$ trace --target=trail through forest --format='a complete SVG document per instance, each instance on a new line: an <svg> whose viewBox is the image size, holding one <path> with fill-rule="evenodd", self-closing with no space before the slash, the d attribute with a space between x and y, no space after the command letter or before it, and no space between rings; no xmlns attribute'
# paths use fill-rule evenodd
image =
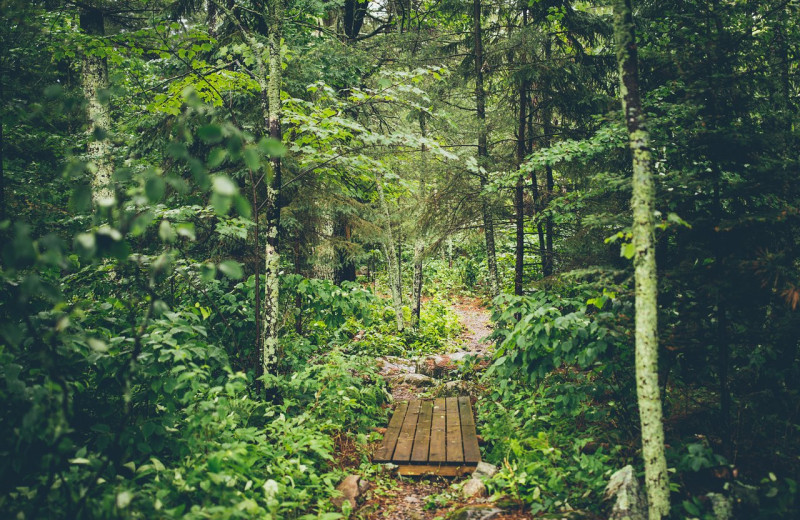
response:
<svg viewBox="0 0 800 520"><path fill-rule="evenodd" d="M384 358L382 371L389 381L394 402L416 398L466 393L458 366L467 356L484 357L490 352L490 343L485 340L491 332L491 313L480 300L462 297L451 306L452 311L456 314L463 329L455 343L458 347L458 351L418 359L408 358ZM507 520L532 518L529 514L521 511L505 510L492 503L485 497L465 499L460 489L455 489L452 485L462 483L470 477L455 479L443 477L405 478L394 475L384 480L367 494L367 501L357 509L360 516L372 520L382 519L395 520L427 520L446 517L462 518Z"/></svg>

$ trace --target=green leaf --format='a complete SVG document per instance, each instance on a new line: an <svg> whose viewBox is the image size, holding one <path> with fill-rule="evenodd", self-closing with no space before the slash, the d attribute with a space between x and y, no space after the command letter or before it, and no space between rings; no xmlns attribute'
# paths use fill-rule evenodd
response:
<svg viewBox="0 0 800 520"><path fill-rule="evenodd" d="M275 139L266 137L261 139L258 143L258 147L266 156L271 157L281 157L285 156L287 151L285 146L279 141Z"/></svg>
<svg viewBox="0 0 800 520"><path fill-rule="evenodd" d="M163 219L159 227L159 237L165 242L173 242L176 236L175 232L169 221Z"/></svg>
<svg viewBox="0 0 800 520"><path fill-rule="evenodd" d="M221 195L215 192L211 195L210 202L214 209L216 214L220 216L226 215L230 209L232 204L233 197Z"/></svg>
<svg viewBox="0 0 800 520"><path fill-rule="evenodd" d="M216 276L216 266L212 263L205 263L200 265L200 275L203 280L207 282L213 281Z"/></svg>
<svg viewBox="0 0 800 520"><path fill-rule="evenodd" d="M158 176L154 176L147 180L145 186L145 192L148 199L151 203L157 203L164 197L166 185L164 179Z"/></svg>
<svg viewBox="0 0 800 520"><path fill-rule="evenodd" d="M119 509L123 509L127 508L130 504L133 498L132 493L128 491L124 491L116 495L116 504Z"/></svg>
<svg viewBox="0 0 800 520"><path fill-rule="evenodd" d="M197 131L197 135L203 142L211 144L216 143L221 141L223 137L222 126L214 124L210 124L199 127Z"/></svg>
<svg viewBox="0 0 800 520"><path fill-rule="evenodd" d="M81 212L86 211L91 208L92 200L92 196L91 187L87 184L79 184L73 189L70 200L70 206L77 212Z"/></svg>
<svg viewBox="0 0 800 520"><path fill-rule="evenodd" d="M621 246L621 256L622 256L628 259L632 259L635 254L635 248L633 243L626 243Z"/></svg>
<svg viewBox="0 0 800 520"><path fill-rule="evenodd" d="M238 188L232 180L226 176L218 175L213 177L213 188L214 192L220 195L228 197L235 196L238 192Z"/></svg>
<svg viewBox="0 0 800 520"><path fill-rule="evenodd" d="M236 195L233 199L233 203L236 210L238 214L244 218L250 218L252 211L251 206L248 200L244 197L240 195Z"/></svg>
<svg viewBox="0 0 800 520"><path fill-rule="evenodd" d="M237 280L243 278L243 271L242 267L240 263L232 260L227 260L219 263L219 270L226 276L232 279Z"/></svg>
<svg viewBox="0 0 800 520"><path fill-rule="evenodd" d="M257 171L260 169L261 165L260 158L258 152L255 148L250 147L246 147L243 152L243 156L245 164L250 170Z"/></svg>
<svg viewBox="0 0 800 520"><path fill-rule="evenodd" d="M194 223L188 222L183 222L176 225L177 234L182 237L187 238L192 241L196 240L195 227Z"/></svg>
<svg viewBox="0 0 800 520"><path fill-rule="evenodd" d="M208 169L214 169L220 166L225 160L227 156L227 151L225 148L217 147L212 150L209 154L207 164Z"/></svg>

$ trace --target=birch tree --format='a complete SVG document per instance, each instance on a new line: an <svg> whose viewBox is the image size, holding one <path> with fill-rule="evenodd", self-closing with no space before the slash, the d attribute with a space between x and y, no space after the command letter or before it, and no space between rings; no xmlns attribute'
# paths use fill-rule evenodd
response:
<svg viewBox="0 0 800 520"><path fill-rule="evenodd" d="M84 96L86 100L86 113L89 124L88 131L87 158L91 161L93 170L92 185L92 193L95 203L110 199L113 195L109 186L112 172L111 153L111 144L106 135L112 125L107 99L103 99L109 87L108 67L106 58L92 45L88 45L83 54L81 68L81 79ZM105 36L105 16L99 8L87 6L81 10L79 17L80 28L86 35L96 39Z"/></svg>
<svg viewBox="0 0 800 520"><path fill-rule="evenodd" d="M649 515L650 520L659 520L669 515L669 487L664 447L662 408L658 383L657 358L657 279L654 237L654 206L655 192L652 154L649 145L649 136L639 94L637 52L632 14L631 0L614 0L614 28L622 107L629 135L629 146L632 153L633 181L633 194L632 198L635 281L635 369Z"/></svg>

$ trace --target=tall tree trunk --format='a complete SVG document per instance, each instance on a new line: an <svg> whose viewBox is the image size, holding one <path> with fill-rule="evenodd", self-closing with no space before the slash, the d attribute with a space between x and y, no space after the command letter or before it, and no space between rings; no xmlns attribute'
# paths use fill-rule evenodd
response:
<svg viewBox="0 0 800 520"><path fill-rule="evenodd" d="M524 253L524 185L522 173L519 175L515 189L516 236L515 253L515 264L514 295L523 295ZM518 115L517 144L516 154L517 168L521 167L524 162L526 150L526 130L527 116L526 112L527 104L527 92L528 86L526 81L520 80L518 87L519 100Z"/></svg>
<svg viewBox="0 0 800 520"><path fill-rule="evenodd" d="M383 240L384 252L386 259L393 305L395 313L397 327L398 331L403 331L404 327L404 320L402 310L402 281L398 275L398 269L394 262L397 262L398 256L392 231L390 214L384 191L382 175L379 169L376 172L376 187L379 197L379 201L385 222L385 235Z"/></svg>
<svg viewBox="0 0 800 520"><path fill-rule="evenodd" d="M488 168L488 140L485 109L486 95L484 87L483 66L482 32L481 19L481 0L473 0L473 26L474 54L476 81L475 92L478 123L478 165L482 168ZM487 257L487 263L491 296L496 297L499 293L499 280L496 259L496 252L493 222L488 199L483 192L488 182L486 174L480 172L481 202Z"/></svg>
<svg viewBox="0 0 800 520"><path fill-rule="evenodd" d="M646 127L639 94L637 52L630 0L614 0L614 28L622 105L629 134L629 144L633 158L633 195L632 199L635 284L636 383L641 426L646 485L650 520L659 520L669 514L669 485L665 455L662 410L658 380L657 299L657 277L654 240L654 216L655 192L652 155L649 145L649 133Z"/></svg>
<svg viewBox="0 0 800 520"><path fill-rule="evenodd" d="M272 157L271 162L272 175L266 179L266 226L267 242L265 246L265 289L262 354L263 373L274 370L278 355L279 281L280 260L278 247L279 243L281 166L281 157ZM280 124L281 110L280 94L282 83L281 41L283 30L283 0L270 0L268 4L268 23L269 79L267 89L269 135L273 139L281 141L282 137Z"/></svg>
<svg viewBox="0 0 800 520"><path fill-rule="evenodd" d="M325 280L334 280L335 272L335 265L337 261L335 249L332 242L334 234L334 220L330 205L327 201L323 201L320 210L319 221L317 225L317 244L314 248L314 260L312 269L314 278Z"/></svg>
<svg viewBox="0 0 800 520"><path fill-rule="evenodd" d="M112 169L111 153L112 147L107 135L111 127L111 120L108 100L100 98L107 96L109 84L107 61L104 57L95 55L87 50L83 55L81 72L83 91L87 104L87 110L89 141L87 145L87 156L96 168L92 180L92 192L95 203L114 197L110 185ZM97 8L85 7L80 12L80 27L88 35L94 37L104 37L104 13Z"/></svg>
<svg viewBox="0 0 800 520"><path fill-rule="evenodd" d="M414 245L414 272L412 286L412 327L416 329L419 325L421 310L421 297L423 282L423 255L425 247L425 242L423 234L422 222L417 227L417 234ZM426 194L426 185L425 181L427 173L427 147L423 144L421 148L421 167L418 190L418 211L421 213L424 206ZM423 138L427 137L425 116L425 112L420 112L419 119L420 133Z"/></svg>
<svg viewBox="0 0 800 520"><path fill-rule="evenodd" d="M1 115L0 118L0 223L6 218L5 181L4 166L3 164L4 158L4 135L3 130L4 124ZM4 101L5 103L3 88L2 84L0 82L0 106L4 110ZM1 72L0 73L0 81L2 81Z"/></svg>
<svg viewBox="0 0 800 520"><path fill-rule="evenodd" d="M356 266L351 254L347 245L340 245L336 249L336 265L334 271L334 280L337 285L345 281L356 282ZM339 214L334 227L334 234L344 244L350 244L351 240L352 230L350 223L346 220L347 216Z"/></svg>
<svg viewBox="0 0 800 520"><path fill-rule="evenodd" d="M546 99L542 118L543 128L543 146L548 149L551 146L553 129L552 124L553 115L552 104L551 85L545 74L545 87L544 87ZM543 257L543 275L546 277L553 274L554 257L553 242L554 225L551 214L547 212L545 219L546 240L545 247L545 254ZM545 168L545 174L546 190L544 200L545 205L549 204L553 196L554 190L554 181L552 167L548 164ZM551 43L549 34L545 46L545 59L549 67L551 56Z"/></svg>
<svg viewBox="0 0 800 520"><path fill-rule="evenodd" d="M531 215L532 220L536 221L541 208L541 196L536 171L532 170L530 178L531 182L532 197L533 201ZM544 274L546 258L547 254L543 223L539 219L536 224L538 243L542 272ZM531 108L529 112L527 124L528 134L528 150L532 151L534 144L534 107L538 101L532 97L529 102Z"/></svg>

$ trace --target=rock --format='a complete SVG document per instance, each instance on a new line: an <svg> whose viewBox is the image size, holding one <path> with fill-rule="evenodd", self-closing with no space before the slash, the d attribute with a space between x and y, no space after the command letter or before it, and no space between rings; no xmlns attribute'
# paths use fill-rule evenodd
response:
<svg viewBox="0 0 800 520"><path fill-rule="evenodd" d="M473 472L472 475L473 478L485 477L490 478L496 474L500 469L491 464L481 461Z"/></svg>
<svg viewBox="0 0 800 520"><path fill-rule="evenodd" d="M470 385L465 381L459 381L457 380L448 382L436 389L435 393L436 397L457 397L470 393Z"/></svg>
<svg viewBox="0 0 800 520"><path fill-rule="evenodd" d="M446 372L457 370L459 364L463 364L468 357L475 356L475 353L466 351L460 351L451 354L431 356L419 359L416 365L416 372L436 378L442 377Z"/></svg>
<svg viewBox="0 0 800 520"><path fill-rule="evenodd" d="M495 507L485 506L469 506L467 507L461 508L448 515L448 520L490 520L496 517L504 511Z"/></svg>
<svg viewBox="0 0 800 520"><path fill-rule="evenodd" d="M336 507L341 508L345 502L349 502L351 510L355 508L357 499L359 497L369 488L369 483L360 478L358 475L352 474L346 477L337 487L337 490L341 492L342 496L333 498L331 501Z"/></svg>
<svg viewBox="0 0 800 520"><path fill-rule="evenodd" d="M417 497L413 496L406 496L404 499L405 502L410 503L417 503L421 500Z"/></svg>
<svg viewBox="0 0 800 520"><path fill-rule="evenodd" d="M415 373L415 362L403 358L395 357L382 357L376 359L379 366L381 375L388 376L407 373Z"/></svg>
<svg viewBox="0 0 800 520"><path fill-rule="evenodd" d="M463 485L461 489L462 493L465 498L479 498L487 496L487 490L485 485L482 480L473 477L466 481Z"/></svg>
<svg viewBox="0 0 800 520"><path fill-rule="evenodd" d="M389 378L390 385L407 384L419 387L426 386L431 386L435 384L435 380L422 374L400 374Z"/></svg>
<svg viewBox="0 0 800 520"><path fill-rule="evenodd" d="M614 473L611 477L605 489L605 499L615 499L609 519L610 520L647 520L647 509L644 497L638 481L635 476L634 471L632 466L628 465Z"/></svg>

